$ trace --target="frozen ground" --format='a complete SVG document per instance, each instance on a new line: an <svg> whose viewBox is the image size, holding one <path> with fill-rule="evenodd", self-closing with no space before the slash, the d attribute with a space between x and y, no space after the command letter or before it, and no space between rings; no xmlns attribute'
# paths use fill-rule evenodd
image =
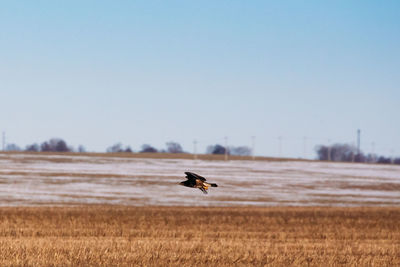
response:
<svg viewBox="0 0 400 267"><path fill-rule="evenodd" d="M209 205L218 206L241 205L294 205L298 206L313 205L346 206L400 206L400 166L384 165L288 161L284 162L262 161L197 161L186 159L160 159L96 156L84 156L28 154L0 154L0 206L33 205L115 204L132 205ZM200 190L182 187L177 184L184 179L183 171L192 171L204 176L210 181L218 184L219 188L211 188L208 195L204 195Z"/></svg>

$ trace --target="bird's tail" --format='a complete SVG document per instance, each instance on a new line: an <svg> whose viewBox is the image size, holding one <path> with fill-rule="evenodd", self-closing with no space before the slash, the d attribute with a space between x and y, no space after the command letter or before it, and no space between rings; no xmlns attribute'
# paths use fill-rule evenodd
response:
<svg viewBox="0 0 400 267"><path fill-rule="evenodd" d="M211 187L218 187L218 185L214 183L210 184Z"/></svg>

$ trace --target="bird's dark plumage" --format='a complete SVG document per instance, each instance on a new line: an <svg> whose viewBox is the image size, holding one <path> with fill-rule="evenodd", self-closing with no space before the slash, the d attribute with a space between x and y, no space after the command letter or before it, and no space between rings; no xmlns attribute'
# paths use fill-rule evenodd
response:
<svg viewBox="0 0 400 267"><path fill-rule="evenodd" d="M200 179L201 181L205 181L207 180L203 177L194 173L190 172L185 172L186 176L187 179L191 180Z"/></svg>
<svg viewBox="0 0 400 267"><path fill-rule="evenodd" d="M187 187L198 188L205 194L209 193L207 191L209 187L218 187L218 185L214 183L207 183L205 178L197 174L190 172L185 172L187 180L180 183L180 185L186 186Z"/></svg>

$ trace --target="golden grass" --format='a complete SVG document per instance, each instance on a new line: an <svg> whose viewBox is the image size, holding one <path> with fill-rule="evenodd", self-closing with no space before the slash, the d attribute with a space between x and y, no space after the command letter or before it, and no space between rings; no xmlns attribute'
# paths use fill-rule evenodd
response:
<svg viewBox="0 0 400 267"><path fill-rule="evenodd" d="M136 265L185 266L269 265L274 266L337 266L341 265L364 266L400 266L400 208L338 208L288 207L284 208L228 207L224 208L166 207L83 206L78 207L0 207L0 266L16 265L33 266L69 265L78 266L132 266Z"/></svg>

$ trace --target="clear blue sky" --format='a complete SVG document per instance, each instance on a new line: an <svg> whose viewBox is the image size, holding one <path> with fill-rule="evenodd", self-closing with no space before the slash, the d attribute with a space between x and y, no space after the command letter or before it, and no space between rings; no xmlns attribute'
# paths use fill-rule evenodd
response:
<svg viewBox="0 0 400 267"><path fill-rule="evenodd" d="M186 151L192 152L194 139L198 140L198 152L204 152L207 145L219 143L223 144L226 135L230 145L251 145L251 136L256 136L256 155L279 156L278 136L282 136L281 156L303 157L305 136L306 157L314 157L313 145L341 142L355 143L357 128L362 130L361 148L366 152L371 152L374 141L376 154L400 156L400 1L117 1L2 1L0 11L0 130L6 132L8 142L17 144L22 147L35 142L40 143L53 137L61 137L73 146L84 145L88 151L103 151L114 143L121 142L137 151L144 142L163 149L167 141L178 141Z"/></svg>

